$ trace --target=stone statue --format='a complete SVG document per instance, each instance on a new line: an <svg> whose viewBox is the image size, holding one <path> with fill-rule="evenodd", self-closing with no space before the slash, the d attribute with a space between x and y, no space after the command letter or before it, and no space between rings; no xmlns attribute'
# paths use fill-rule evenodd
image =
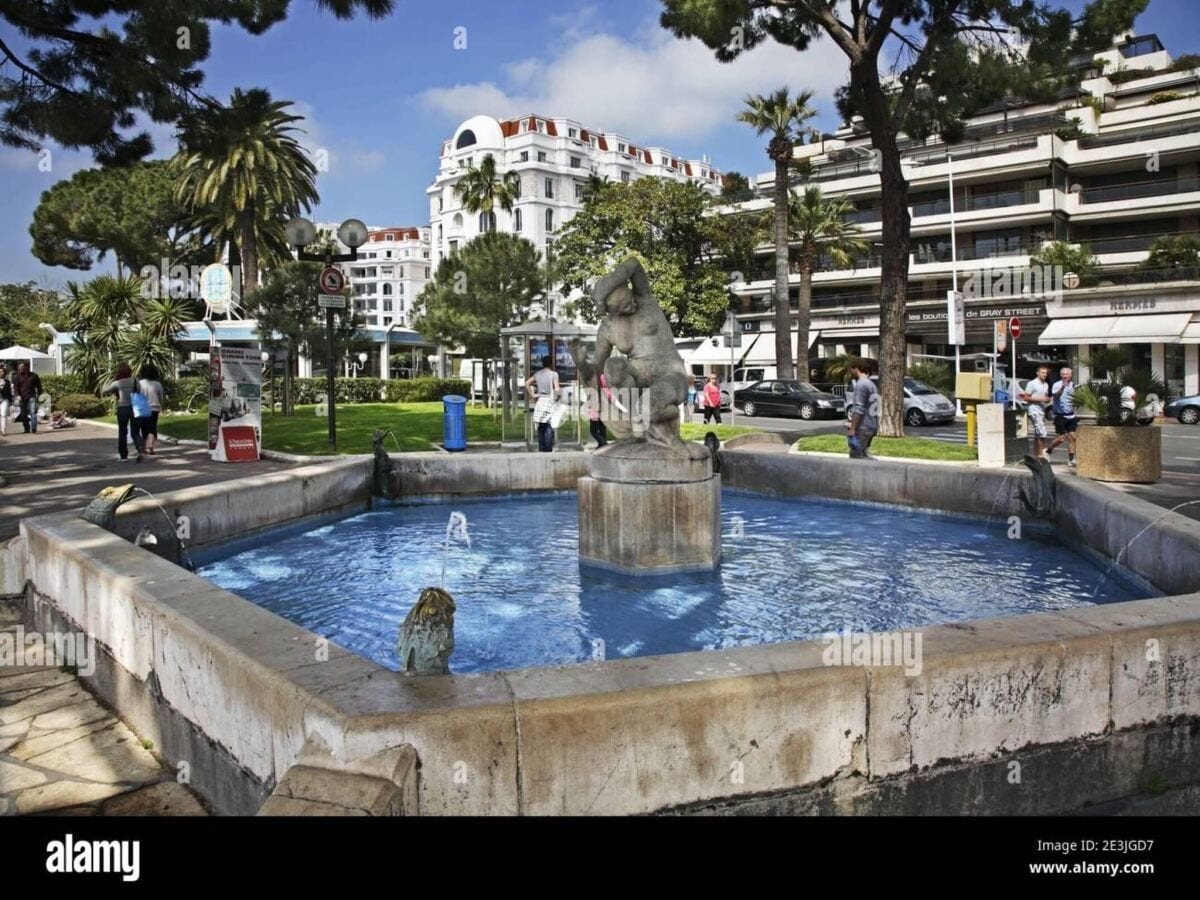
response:
<svg viewBox="0 0 1200 900"><path fill-rule="evenodd" d="M403 673L411 675L450 674L449 661L454 649L454 617L456 606L450 594L442 588L429 587L423 590L417 602L408 613L401 627L397 643L397 655Z"/></svg>
<svg viewBox="0 0 1200 900"><path fill-rule="evenodd" d="M680 451L685 446L679 435L680 405L685 402L687 391L687 373L681 357L676 350L670 326L661 307L653 296L647 276L639 261L631 256L596 284L591 295L603 317L597 333L594 361L576 361L585 384L594 384L595 372L604 372L610 390L637 398L631 406L635 420L634 436L667 450ZM613 356L614 349L624 355Z"/></svg>
<svg viewBox="0 0 1200 900"><path fill-rule="evenodd" d="M1056 483L1050 461L1026 455L1023 462L1032 474L1033 478L1029 485L1030 489L1028 492L1023 484L1018 488L1018 496L1023 506L1029 515L1039 518L1051 518L1056 511L1057 501Z"/></svg>

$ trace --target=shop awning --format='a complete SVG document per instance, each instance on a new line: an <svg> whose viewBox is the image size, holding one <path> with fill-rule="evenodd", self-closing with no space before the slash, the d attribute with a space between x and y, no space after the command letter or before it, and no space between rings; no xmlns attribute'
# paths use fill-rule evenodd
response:
<svg viewBox="0 0 1200 900"><path fill-rule="evenodd" d="M1039 337L1039 345L1105 343L1180 343L1193 318L1189 312L1176 314L1065 318L1052 320Z"/></svg>
<svg viewBox="0 0 1200 900"><path fill-rule="evenodd" d="M1181 339L1181 343L1188 344L1200 344L1200 316L1196 316L1184 331Z"/></svg>
<svg viewBox="0 0 1200 900"><path fill-rule="evenodd" d="M733 349L733 358L736 366L751 365L767 365L776 363L775 340L775 332L758 332L756 333L743 333L741 346ZM683 354L686 365L729 365L731 356L727 335L714 336L719 340L719 346L715 346L712 338L704 340L690 355ZM820 333L816 330L809 330L809 350L813 347ZM791 336L791 351L793 359L796 359L797 335L793 332Z"/></svg>

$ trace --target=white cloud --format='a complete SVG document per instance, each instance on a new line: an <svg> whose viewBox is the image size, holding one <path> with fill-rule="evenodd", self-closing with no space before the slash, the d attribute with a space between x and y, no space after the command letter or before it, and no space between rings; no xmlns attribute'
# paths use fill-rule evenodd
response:
<svg viewBox="0 0 1200 900"><path fill-rule="evenodd" d="M817 91L817 104L831 112L833 91L844 82L846 67L841 51L827 41L818 41L804 54L770 41L730 63L717 63L711 50L697 40L679 40L655 24L638 30L643 37L629 40L606 33L582 35L568 43L560 53L542 58L522 58L507 65L499 82L483 81L429 89L420 98L425 108L455 123L478 113L506 117L532 112L574 118L594 128L621 132L638 141L698 139L732 123L747 94L771 91L785 85L793 90L810 89Z"/></svg>

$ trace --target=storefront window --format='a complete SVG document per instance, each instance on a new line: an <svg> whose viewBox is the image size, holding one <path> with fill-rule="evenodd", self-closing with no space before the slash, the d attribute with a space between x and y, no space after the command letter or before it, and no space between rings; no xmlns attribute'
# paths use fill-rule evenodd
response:
<svg viewBox="0 0 1200 900"><path fill-rule="evenodd" d="M1185 392L1184 369L1184 346L1179 344L1165 344L1164 349L1164 371L1162 375L1168 389L1168 394L1172 397L1182 396Z"/></svg>

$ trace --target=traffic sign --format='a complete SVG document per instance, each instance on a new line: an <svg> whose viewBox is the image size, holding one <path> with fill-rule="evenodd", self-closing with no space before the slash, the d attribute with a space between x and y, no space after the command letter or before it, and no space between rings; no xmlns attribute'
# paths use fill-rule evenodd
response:
<svg viewBox="0 0 1200 900"><path fill-rule="evenodd" d="M346 308L346 298L342 295L338 295L322 294L318 299L319 308L334 309L342 309Z"/></svg>
<svg viewBox="0 0 1200 900"><path fill-rule="evenodd" d="M1009 332L1014 340L1020 337L1021 331L1021 322L1019 317L1012 317L1009 321Z"/></svg>
<svg viewBox="0 0 1200 900"><path fill-rule="evenodd" d="M329 266L323 269L319 277L319 281L320 289L323 294L341 294L345 286L345 277L341 270L333 266Z"/></svg>

